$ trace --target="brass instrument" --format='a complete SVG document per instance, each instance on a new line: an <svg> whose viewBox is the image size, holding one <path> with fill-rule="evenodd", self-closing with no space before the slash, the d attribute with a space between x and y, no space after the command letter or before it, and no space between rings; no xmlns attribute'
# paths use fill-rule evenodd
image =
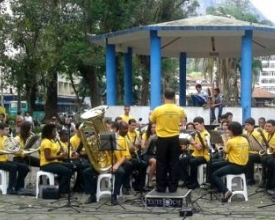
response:
<svg viewBox="0 0 275 220"><path fill-rule="evenodd" d="M23 151L23 154L30 154L40 150L41 140L42 142L41 135L31 133L33 134L27 139L24 147L22 151Z"/></svg>
<svg viewBox="0 0 275 220"><path fill-rule="evenodd" d="M16 139L12 137L8 136L6 136L3 141L2 144L4 148L4 150L0 150L0 154L15 154L19 152L20 150L20 142Z"/></svg>
<svg viewBox="0 0 275 220"><path fill-rule="evenodd" d="M259 155L262 156L266 154L270 155L273 154L273 151L269 145L269 144L263 133L264 132L260 129L257 129L257 130L260 134L262 138L265 145L265 149L259 151Z"/></svg>
<svg viewBox="0 0 275 220"><path fill-rule="evenodd" d="M81 119L87 120L81 124L79 128L81 139L89 160L95 170L96 170L100 173L104 173L110 171L112 165L111 154L107 151L101 151L100 132L107 132L108 130L104 121L103 122L105 112L109 106L98 106L98 107L91 109L87 111L81 115Z"/></svg>

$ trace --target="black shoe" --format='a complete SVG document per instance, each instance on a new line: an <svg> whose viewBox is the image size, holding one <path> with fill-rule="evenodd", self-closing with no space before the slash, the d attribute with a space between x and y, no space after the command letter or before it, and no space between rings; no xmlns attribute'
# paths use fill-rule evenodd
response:
<svg viewBox="0 0 275 220"><path fill-rule="evenodd" d="M188 190L189 189L196 189L200 187L201 186L197 183L193 183L189 185L187 185Z"/></svg>
<svg viewBox="0 0 275 220"><path fill-rule="evenodd" d="M111 198L111 203L113 206L118 205L117 196L116 195L112 195Z"/></svg>
<svg viewBox="0 0 275 220"><path fill-rule="evenodd" d="M17 195L17 191L16 190L12 188L13 189L7 189L7 194L10 195Z"/></svg>
<svg viewBox="0 0 275 220"><path fill-rule="evenodd" d="M84 203L85 204L89 204L97 202L96 196L95 195L91 195Z"/></svg>
<svg viewBox="0 0 275 220"><path fill-rule="evenodd" d="M126 188L123 188L122 191L123 194L126 195L130 195L130 190Z"/></svg>
<svg viewBox="0 0 275 220"><path fill-rule="evenodd" d="M222 199L222 201L223 203L228 202L229 198L231 197L233 193L231 191L227 191L224 195Z"/></svg>
<svg viewBox="0 0 275 220"><path fill-rule="evenodd" d="M158 188L156 188L156 192L162 193L166 192L166 189Z"/></svg>

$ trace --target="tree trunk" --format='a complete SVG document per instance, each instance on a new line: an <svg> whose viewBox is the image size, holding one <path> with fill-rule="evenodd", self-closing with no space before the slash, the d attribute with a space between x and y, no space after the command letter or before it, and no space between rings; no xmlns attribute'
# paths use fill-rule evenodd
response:
<svg viewBox="0 0 275 220"><path fill-rule="evenodd" d="M140 101L140 105L146 106L147 105L148 105L149 96L150 92L149 88L150 70L150 57L148 56L138 56L138 60L139 59L142 66L141 69L142 67L141 75L142 73L142 87Z"/></svg>
<svg viewBox="0 0 275 220"><path fill-rule="evenodd" d="M45 104L45 116L43 120L41 121L48 121L53 116L57 116L57 104L58 100L57 95L57 72L55 71L51 72L49 72L49 75L51 75L51 80L49 80L49 82L47 86L47 92L46 96L47 98Z"/></svg>

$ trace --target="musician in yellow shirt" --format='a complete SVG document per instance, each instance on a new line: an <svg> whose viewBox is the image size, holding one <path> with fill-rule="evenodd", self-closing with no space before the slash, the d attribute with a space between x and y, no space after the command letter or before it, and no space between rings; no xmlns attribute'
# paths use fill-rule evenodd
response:
<svg viewBox="0 0 275 220"><path fill-rule="evenodd" d="M275 161L274 157L275 153L275 120L271 119L266 121L265 127L266 133L265 131L263 140L265 139L268 145L266 153L262 156L261 157L261 162L263 167L266 168L266 176L261 175L263 177L261 185L267 189L267 192L273 196L275 195Z"/></svg>
<svg viewBox="0 0 275 220"><path fill-rule="evenodd" d="M118 150L115 150L114 155L115 153L115 159L111 172L113 172L115 176L115 180L114 189L113 193L111 197L111 201L112 205L116 205L118 204L117 197L120 193L120 191L121 187L129 182L130 174L132 169L132 165L130 161L131 157L131 155L129 149L129 143L126 136L128 131L128 123L121 121L118 126L117 141L117 146Z"/></svg>
<svg viewBox="0 0 275 220"><path fill-rule="evenodd" d="M210 159L209 152L208 144L206 140L206 136L210 139L210 135L207 131L204 126L204 119L201 117L196 117L193 121L194 124L197 132L194 138L191 138L190 142L191 146L191 148L193 151L192 155L181 158L180 163L180 170L182 177L183 181L185 181L187 188L191 189L195 189L199 187L199 184L197 180L197 170L198 166L202 164L206 164L209 160ZM190 174L189 176L188 172L190 166ZM198 137L200 136L201 138Z"/></svg>
<svg viewBox="0 0 275 220"><path fill-rule="evenodd" d="M133 119L133 117L129 114L131 109L130 110L130 106L129 105L125 105L124 108L124 114L120 115L121 119L127 123L128 123L130 119Z"/></svg>
<svg viewBox="0 0 275 220"><path fill-rule="evenodd" d="M156 192L166 192L166 188L168 187L170 192L176 192L178 185L178 171L179 165L180 145L179 136L180 130L180 126L181 122L186 116L184 109L180 107L175 104L175 92L172 88L167 88L164 92L164 104L155 108L152 112L150 116L150 121L156 124L157 144L157 151L156 158L157 162L156 169Z"/></svg>
<svg viewBox="0 0 275 220"><path fill-rule="evenodd" d="M56 136L57 134L57 130L55 125L53 124L46 124L43 128L41 138L42 136L42 140L40 148L40 169L44 171L53 173L58 175L59 177L59 190L60 194L62 194L67 193L70 188L69 186L72 173L71 169L69 168L69 164L61 161L67 158L67 154L66 152L62 152L61 148L55 141Z"/></svg>
<svg viewBox="0 0 275 220"><path fill-rule="evenodd" d="M259 152L259 151L263 149L263 145L261 136L259 132L255 128L255 120L251 117L250 117L245 120L245 130L243 133L245 134L248 139L250 145L249 154L249 159L246 168L246 181L247 185L253 185L255 184L254 175L254 164L257 163L261 163Z"/></svg>
<svg viewBox="0 0 275 220"><path fill-rule="evenodd" d="M8 160L9 159L8 154L0 154L0 169L9 172L9 180L7 192L9 194L17 194L17 193L20 189L24 188L24 180L27 175L29 171L29 169L27 165L22 163L13 162ZM0 150L5 150L3 145L3 141L8 138L9 128L8 124L0 123Z"/></svg>
<svg viewBox="0 0 275 220"><path fill-rule="evenodd" d="M213 185L218 188L219 191L223 194L222 198L222 202L227 202L230 197L232 196L232 192L228 190L222 178L224 176L230 174L238 174L245 173L246 164L247 164L249 156L249 144L247 138L242 136L243 130L242 126L240 123L232 121L229 125L228 129L230 138L227 143L225 147L224 151L227 155L227 160L216 162L212 164L212 171L214 171L211 176Z"/></svg>

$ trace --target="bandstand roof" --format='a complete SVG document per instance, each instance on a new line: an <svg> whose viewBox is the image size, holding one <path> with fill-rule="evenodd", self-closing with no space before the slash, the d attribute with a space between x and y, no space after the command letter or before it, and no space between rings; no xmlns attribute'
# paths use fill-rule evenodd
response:
<svg viewBox="0 0 275 220"><path fill-rule="evenodd" d="M143 55L150 55L150 30L158 30L158 36L161 37L162 53L162 57L179 57L180 52L186 52L188 58L215 57L241 57L242 40L245 30L253 30L253 56L266 56L275 54L275 28L268 26L237 20L233 18L222 17L218 16L206 15L162 23L139 27L132 28L102 35L89 37L91 42L105 47L107 42L110 44L116 44L116 52L127 52L128 48L132 47L133 53Z"/></svg>

